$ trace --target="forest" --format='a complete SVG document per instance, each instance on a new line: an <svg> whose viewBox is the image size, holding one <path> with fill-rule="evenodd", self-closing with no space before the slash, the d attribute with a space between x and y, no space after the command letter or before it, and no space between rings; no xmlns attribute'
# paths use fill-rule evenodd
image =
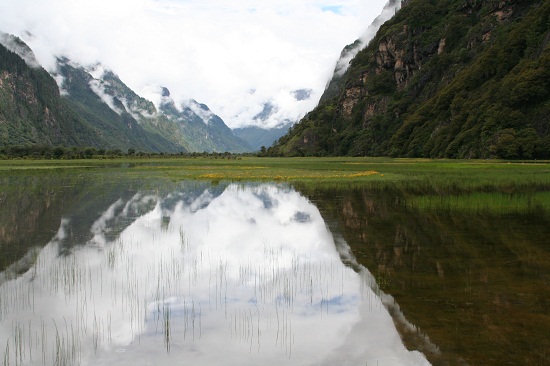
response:
<svg viewBox="0 0 550 366"><path fill-rule="evenodd" d="M410 0L390 21L383 25L368 47L357 55L344 75L333 79L318 107L310 113L265 153L274 156L373 156L449 158L550 159L550 34L550 1L531 0L484 1L468 0L439 1L431 0Z"/></svg>

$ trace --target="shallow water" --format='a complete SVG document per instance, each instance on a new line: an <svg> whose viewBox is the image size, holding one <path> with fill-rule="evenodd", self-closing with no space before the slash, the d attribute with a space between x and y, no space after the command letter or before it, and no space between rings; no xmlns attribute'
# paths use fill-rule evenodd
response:
<svg viewBox="0 0 550 366"><path fill-rule="evenodd" d="M371 272L356 261L344 239L330 231L317 206L293 188L285 185L265 184L215 185L189 183L150 185L146 188L135 182L91 181L85 176L80 179L73 177L36 178L20 177L3 181L2 236L2 255L10 259L0 275L0 355L5 365L104 365L151 364L254 365L309 365L429 365L421 352L406 350L395 324L415 329L402 315L390 296L380 290ZM29 231L13 225L22 223L26 214Z"/></svg>

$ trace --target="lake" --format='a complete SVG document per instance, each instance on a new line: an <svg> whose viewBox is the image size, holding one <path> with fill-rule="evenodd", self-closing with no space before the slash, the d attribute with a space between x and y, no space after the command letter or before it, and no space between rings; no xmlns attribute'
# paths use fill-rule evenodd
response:
<svg viewBox="0 0 550 366"><path fill-rule="evenodd" d="M483 189L467 192L402 187L390 184L376 187L327 187L282 183L212 183L204 181L172 181L71 169L46 172L18 172L0 177L0 355L5 365L178 365L183 362L208 365L314 365L543 364L549 359L550 219L546 205L548 192L540 189L513 191Z"/></svg>

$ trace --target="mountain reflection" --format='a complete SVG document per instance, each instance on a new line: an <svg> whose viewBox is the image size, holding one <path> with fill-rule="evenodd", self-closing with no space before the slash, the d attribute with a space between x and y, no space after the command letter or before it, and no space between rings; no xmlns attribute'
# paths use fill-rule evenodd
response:
<svg viewBox="0 0 550 366"><path fill-rule="evenodd" d="M296 365L428 365L422 353L406 351L391 318L374 288L372 275L362 267L351 268L342 264L341 253L348 252L345 243L335 242L317 208L289 186L266 185L236 185L197 192L181 190L162 197L138 193L130 199L116 201L96 219L89 229L92 238L76 246L66 255L58 255L71 225L71 219L62 220L58 233L38 254L34 266L20 277L3 283L0 288L0 339L7 340L0 350L5 364L67 364L124 365L147 364L178 365L182 362L205 365L278 365L282 363Z"/></svg>

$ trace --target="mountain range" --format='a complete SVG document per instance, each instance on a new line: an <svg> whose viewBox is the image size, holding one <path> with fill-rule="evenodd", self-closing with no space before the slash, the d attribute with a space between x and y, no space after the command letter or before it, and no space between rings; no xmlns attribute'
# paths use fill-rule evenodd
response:
<svg viewBox="0 0 550 366"><path fill-rule="evenodd" d="M158 87L163 99L156 105L136 94L104 65L79 65L66 58L59 58L56 72L49 74L40 66L29 47L15 36L0 34L0 147L11 145L88 146L101 148L161 152L243 152L257 150L268 156L372 156L458 158L550 159L550 0L390 0L383 12L367 30L364 36L344 49L318 106L300 121L269 130L256 127L244 127L233 131L205 105L193 100L176 104L167 88ZM276 107L266 102L263 111L254 118L260 121L268 119ZM308 98L310 90L295 91L295 98Z"/></svg>
<svg viewBox="0 0 550 366"><path fill-rule="evenodd" d="M251 151L252 147L245 141L235 136L229 127L205 105L192 100L178 104L171 98L169 90L161 87L162 99L158 108L151 102L139 96L120 80L116 74L101 64L85 67L62 57L58 58L56 71L50 74L40 66L31 49L17 37L0 33L0 146L20 145L73 146L87 146L105 149L132 150L150 152L234 152L239 153Z"/></svg>
<svg viewBox="0 0 550 366"><path fill-rule="evenodd" d="M297 124L268 151L267 155L284 156L337 156L341 155L446 158L550 159L550 8L550 0L445 0L405 0L392 18L384 23L366 47L357 52L343 73L338 67L318 106ZM342 57L347 57L348 51L356 49L357 42L345 48Z"/></svg>

